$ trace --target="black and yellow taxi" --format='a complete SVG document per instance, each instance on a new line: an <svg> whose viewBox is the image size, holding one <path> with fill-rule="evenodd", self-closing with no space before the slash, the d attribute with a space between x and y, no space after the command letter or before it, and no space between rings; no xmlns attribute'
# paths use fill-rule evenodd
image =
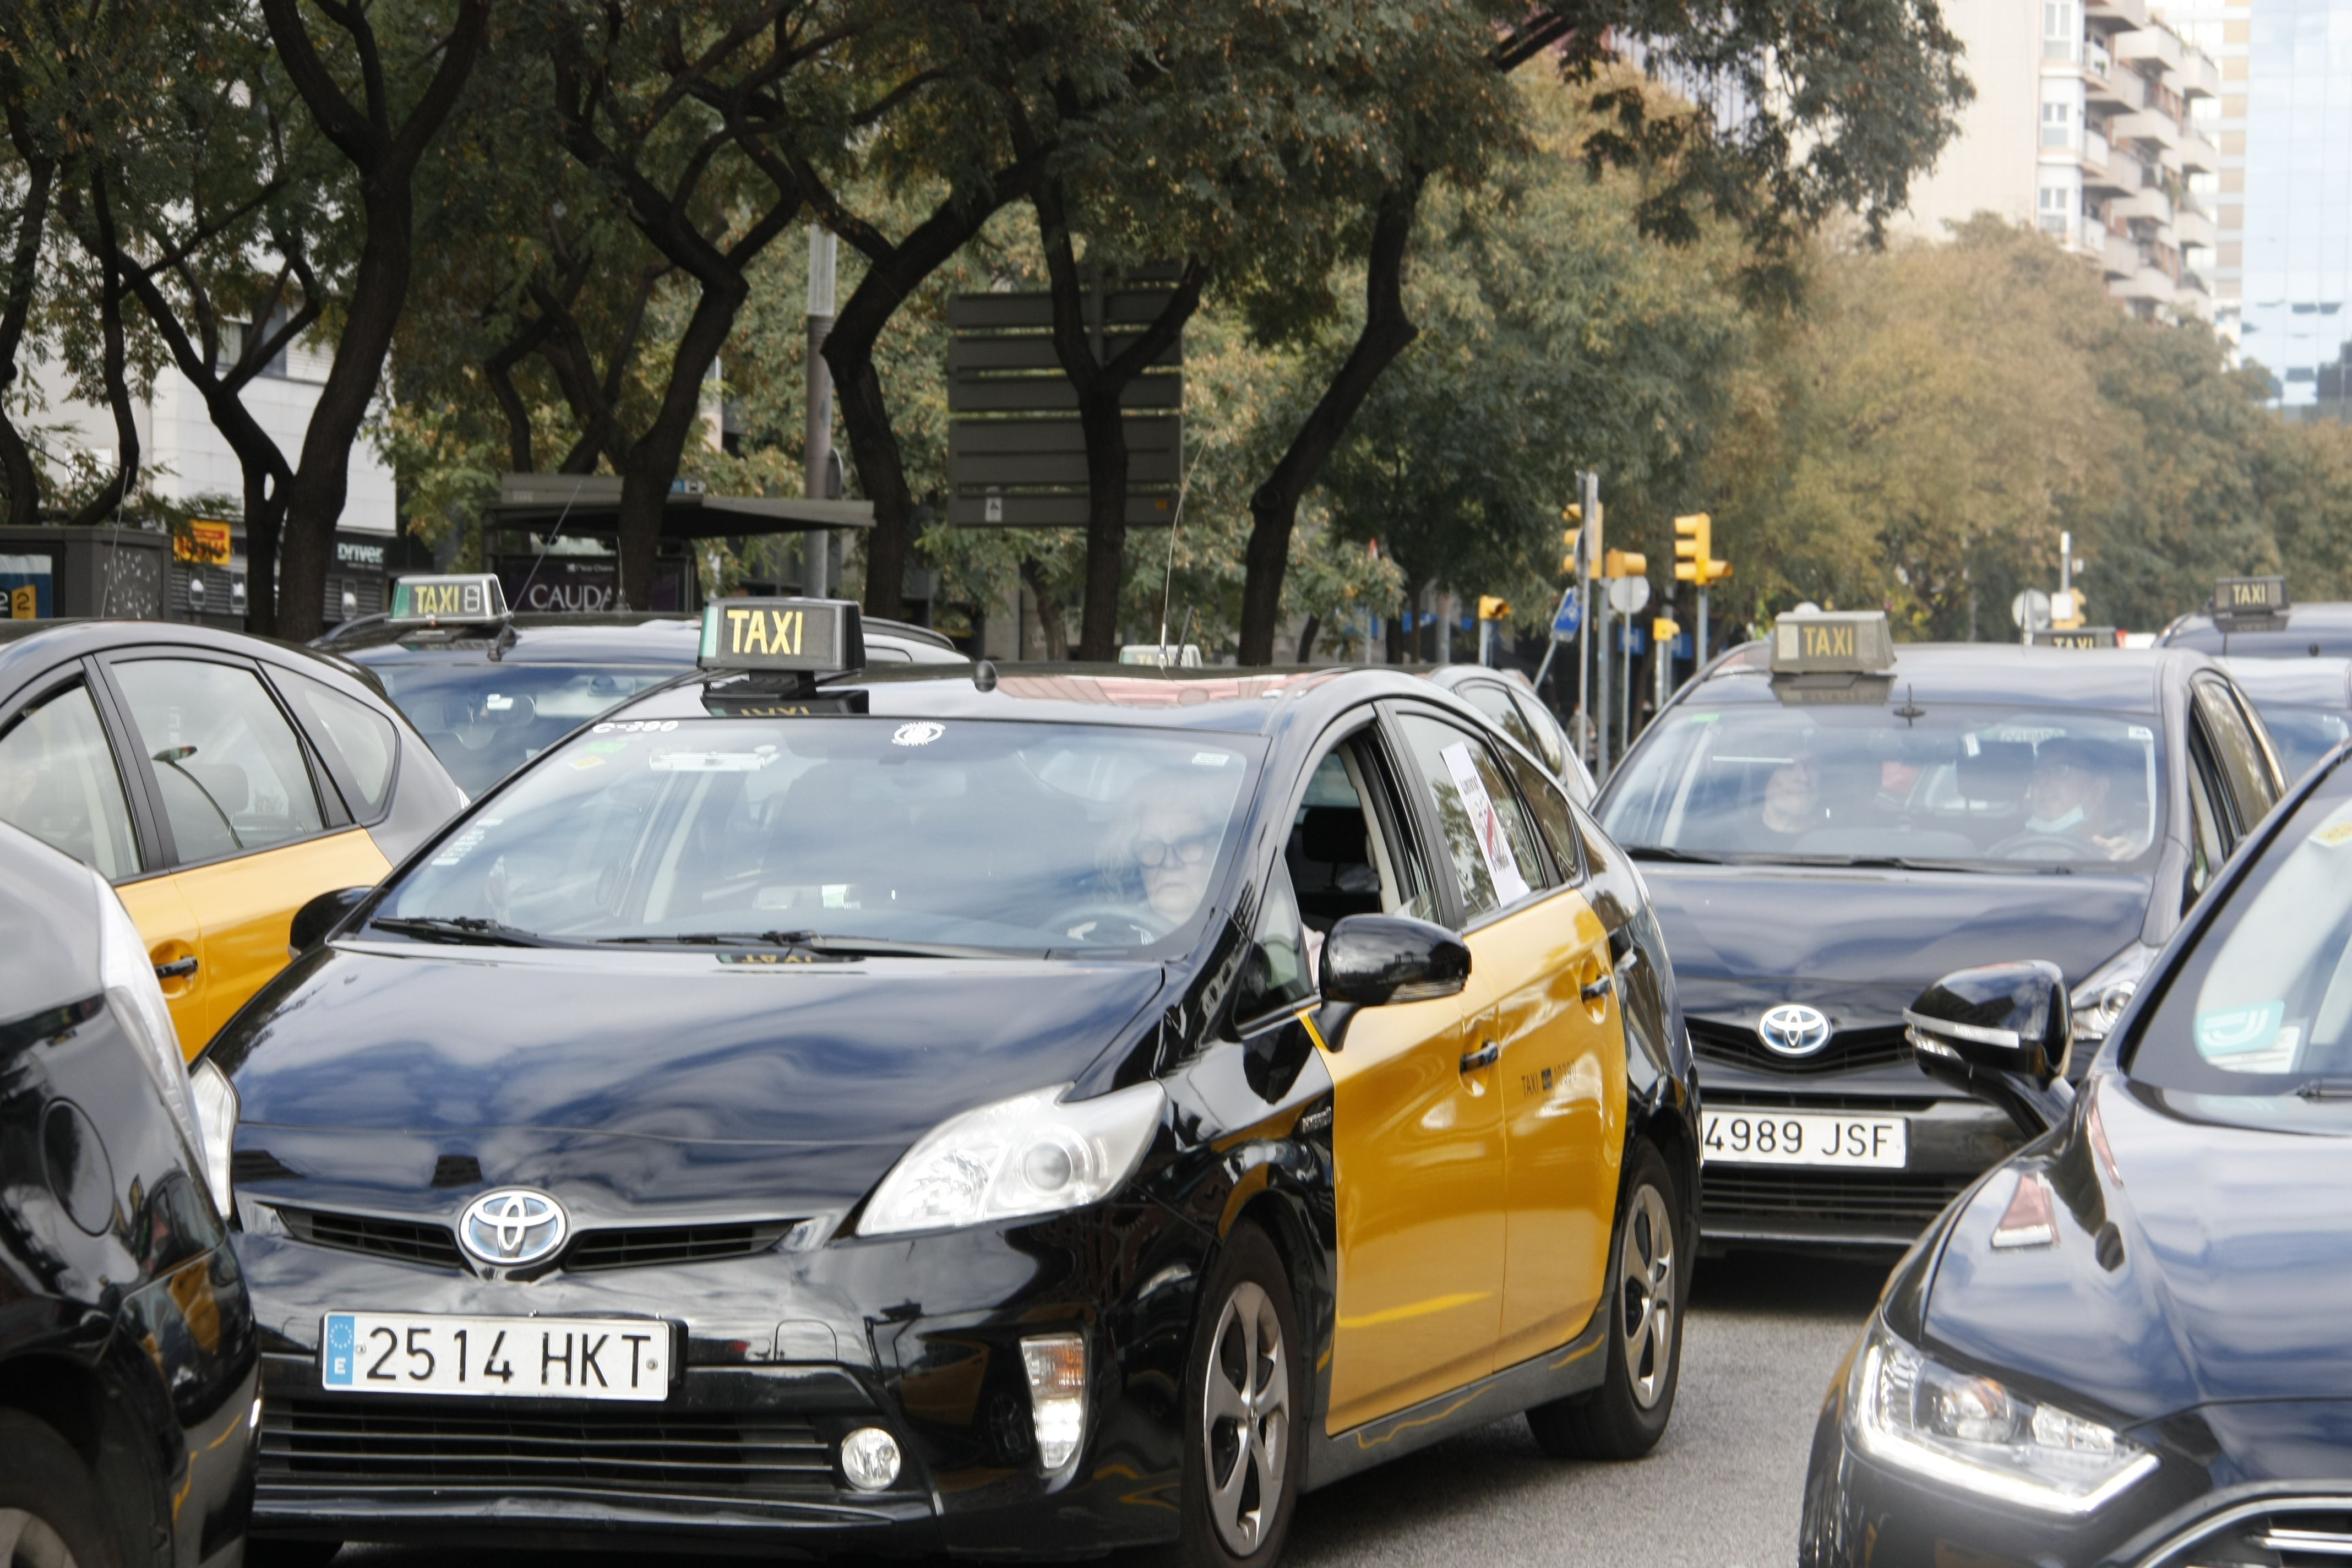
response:
<svg viewBox="0 0 2352 1568"><path fill-rule="evenodd" d="M383 615L341 626L311 645L354 662L378 679L463 789L477 795L578 727L635 696L695 668L700 637L700 619L673 612L511 613L495 574L404 576L394 585L390 608ZM865 632L869 664L962 664L965 656L939 632L902 623L867 620Z"/></svg>
<svg viewBox="0 0 2352 1568"><path fill-rule="evenodd" d="M1696 1093L1664 952L1636 872L1533 759L1428 682L1370 668L1276 673L1063 666L864 668L854 605L726 600L707 610L700 667L563 740L478 800L285 973L194 1069L265 1336L265 1415L256 1532L279 1541L689 1542L755 1551L872 1549L1074 1555L1168 1541L1196 1563L1271 1563L1299 1492L1519 1409L1555 1453L1631 1458L1657 1441L1674 1405L1696 1189Z"/></svg>
<svg viewBox="0 0 2352 1568"><path fill-rule="evenodd" d="M288 961L291 921L302 905L325 891L373 882L464 804L464 795L379 688L345 661L268 639L201 626L136 621L0 622L0 818L89 864L111 883L147 942L183 1047L192 1056Z"/></svg>
<svg viewBox="0 0 2352 1568"><path fill-rule="evenodd" d="M1941 973L2025 954L2048 959L2066 976L2077 1039L2102 1039L2190 906L2284 791L2280 767L2260 719L2221 663L2187 648L1894 643L1883 612L1783 614L1765 639L1731 649L1668 702L1605 787L1598 813L1609 834L1643 865L1680 978L1693 1045L1707 1086L1703 1233L1708 1244L1864 1249L1905 1247L1957 1195L2027 1136L2012 1117L1923 1075L1905 1046L1905 1008Z"/></svg>

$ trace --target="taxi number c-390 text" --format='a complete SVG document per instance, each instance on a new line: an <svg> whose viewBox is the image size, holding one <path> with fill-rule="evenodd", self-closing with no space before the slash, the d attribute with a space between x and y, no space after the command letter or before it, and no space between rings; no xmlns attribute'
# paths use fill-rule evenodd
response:
<svg viewBox="0 0 2352 1568"><path fill-rule="evenodd" d="M1900 1116L1871 1116L1727 1108L1706 1112L1702 1163L1831 1166L1901 1169L1907 1163L1907 1121Z"/></svg>

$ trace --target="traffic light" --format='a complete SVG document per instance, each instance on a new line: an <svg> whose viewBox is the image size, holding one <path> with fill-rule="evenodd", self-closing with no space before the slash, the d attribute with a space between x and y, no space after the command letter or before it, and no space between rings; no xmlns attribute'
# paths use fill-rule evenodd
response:
<svg viewBox="0 0 2352 1568"><path fill-rule="evenodd" d="M1659 644L1670 646L1680 634L1680 625L1669 616L1658 616L1653 620L1652 636Z"/></svg>
<svg viewBox="0 0 2352 1568"><path fill-rule="evenodd" d="M1675 575L1677 581L1693 583L1702 587L1732 576L1731 563L1713 558L1711 547L1711 516L1704 512L1675 517L1673 522L1676 535Z"/></svg>
<svg viewBox="0 0 2352 1568"><path fill-rule="evenodd" d="M1577 573L1577 549L1580 537L1583 531L1583 509L1580 503L1570 503L1561 510L1561 520L1572 525L1561 535L1568 551L1562 561L1562 573L1572 577ZM1588 556L1588 575L1598 575L1599 562L1597 552ZM1596 528L1594 540L1597 546L1599 535Z"/></svg>
<svg viewBox="0 0 2352 1568"><path fill-rule="evenodd" d="M1612 579L1643 576L1646 573L1646 557L1642 552L1618 550L1606 551L1603 575Z"/></svg>
<svg viewBox="0 0 2352 1568"><path fill-rule="evenodd" d="M1511 618L1513 612L1507 601L1500 596L1482 595L1478 601L1477 618L1482 621L1505 621Z"/></svg>

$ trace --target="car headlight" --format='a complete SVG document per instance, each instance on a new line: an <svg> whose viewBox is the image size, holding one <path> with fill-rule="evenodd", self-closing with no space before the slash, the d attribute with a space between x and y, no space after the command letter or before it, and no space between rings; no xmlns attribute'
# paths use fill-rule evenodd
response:
<svg viewBox="0 0 2352 1568"><path fill-rule="evenodd" d="M132 1042L162 1100L186 1142L194 1164L204 1165L205 1146L192 1111L188 1072L170 1011L155 976L148 947L111 886L94 869L89 873L98 893L100 979L109 1009L121 1030Z"/></svg>
<svg viewBox="0 0 2352 1568"><path fill-rule="evenodd" d="M2107 1426L2022 1396L1995 1379L1948 1367L1899 1338L1875 1315L1853 1363L1848 1385L1846 1419L1849 1440L1874 1459L1968 1492L2042 1512L2081 1518L2095 1511L2158 1467L2157 1456Z"/></svg>
<svg viewBox="0 0 2352 1568"><path fill-rule="evenodd" d="M231 1153L239 1110L238 1095L224 1072L208 1059L199 1063L190 1075L191 1092L196 1117L203 1132L206 1180L220 1213L226 1217L232 1214Z"/></svg>
<svg viewBox="0 0 2352 1568"><path fill-rule="evenodd" d="M1077 1207L1107 1196L1131 1174L1162 1119L1166 1094L1155 1081L1087 1100L1062 1104L1066 1084L1026 1093L950 1118L916 1143L882 1181L858 1226L860 1234L872 1235L953 1227Z"/></svg>
<svg viewBox="0 0 2352 1568"><path fill-rule="evenodd" d="M2070 994L2074 1037L2078 1045L2095 1048L2103 1042L2137 992L2160 950L2136 941L2110 958L2077 984Z"/></svg>

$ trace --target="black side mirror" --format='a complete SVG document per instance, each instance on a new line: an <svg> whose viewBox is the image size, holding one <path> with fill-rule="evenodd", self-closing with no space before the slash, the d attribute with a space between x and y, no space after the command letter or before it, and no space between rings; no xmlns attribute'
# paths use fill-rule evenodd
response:
<svg viewBox="0 0 2352 1568"><path fill-rule="evenodd" d="M317 895L299 908L291 919L289 940L289 958L297 958L319 945L342 919L375 890L371 887L353 887L335 889Z"/></svg>
<svg viewBox="0 0 2352 1568"><path fill-rule="evenodd" d="M1928 1076L2001 1108L2031 1136L2060 1123L2069 1112L2074 1096L2063 1077L2072 1046L2072 1013L2063 974L2054 963L2035 960L1970 968L1948 974L1919 995L1905 1015L1916 1061Z"/></svg>
<svg viewBox="0 0 2352 1568"><path fill-rule="evenodd" d="M1328 1049L1339 1050L1349 1019L1359 1008L1449 996L1463 991L1471 971L1471 952L1459 936L1444 927L1407 916L1366 914L1346 917L1336 923L1325 939L1320 963L1320 989L1326 1003L1316 1019L1318 1031Z"/></svg>

